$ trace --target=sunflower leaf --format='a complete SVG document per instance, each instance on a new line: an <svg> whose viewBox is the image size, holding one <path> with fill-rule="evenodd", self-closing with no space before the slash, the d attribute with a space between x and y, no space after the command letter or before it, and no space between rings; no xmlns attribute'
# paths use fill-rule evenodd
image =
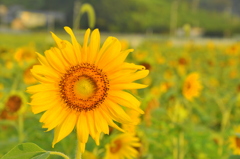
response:
<svg viewBox="0 0 240 159"><path fill-rule="evenodd" d="M50 156L50 152L46 152L40 155L38 155L30 159L46 159Z"/></svg>
<svg viewBox="0 0 240 159"><path fill-rule="evenodd" d="M2 159L34 159L45 159L49 157L50 153L41 148L37 145L33 143L23 143L18 145L17 145L1 158Z"/></svg>

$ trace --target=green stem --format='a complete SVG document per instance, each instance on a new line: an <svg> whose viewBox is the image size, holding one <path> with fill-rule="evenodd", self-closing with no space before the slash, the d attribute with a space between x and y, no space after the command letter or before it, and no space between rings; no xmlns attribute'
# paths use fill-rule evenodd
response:
<svg viewBox="0 0 240 159"><path fill-rule="evenodd" d="M180 159L184 159L184 132L181 131L179 134L179 144L180 150L179 153L180 151L179 158Z"/></svg>
<svg viewBox="0 0 240 159"><path fill-rule="evenodd" d="M178 142L176 138L175 137L172 139L173 143L173 148L174 146L173 151L173 157L174 159L178 159L178 143L176 142Z"/></svg>
<svg viewBox="0 0 240 159"><path fill-rule="evenodd" d="M80 148L80 144L79 146L80 143L78 141L77 145L77 149L75 159L81 159L82 158L82 154Z"/></svg>
<svg viewBox="0 0 240 159"><path fill-rule="evenodd" d="M19 139L19 143L22 143L24 139L24 131L23 133L24 129L24 125L23 116L22 114L19 114L18 119L18 129Z"/></svg>
<svg viewBox="0 0 240 159"><path fill-rule="evenodd" d="M11 88L11 92L17 90L17 89L19 82L20 74L17 74L14 80Z"/></svg>
<svg viewBox="0 0 240 159"><path fill-rule="evenodd" d="M60 152L52 151L50 151L50 154L53 155L57 155L63 157L65 159L70 159L68 156Z"/></svg>
<svg viewBox="0 0 240 159"><path fill-rule="evenodd" d="M231 113L230 110L226 110L228 111L222 112L222 115L221 128L221 129L222 134L225 130L229 120L230 114Z"/></svg>
<svg viewBox="0 0 240 159"><path fill-rule="evenodd" d="M228 104L228 107L225 106L225 104L223 104L224 102L217 98L215 100L219 107L222 114L221 127L221 133L223 137L225 132L225 131L229 122L230 117L233 106L233 104ZM222 156L223 152L224 144L225 143L221 140L219 144L218 153L219 156Z"/></svg>

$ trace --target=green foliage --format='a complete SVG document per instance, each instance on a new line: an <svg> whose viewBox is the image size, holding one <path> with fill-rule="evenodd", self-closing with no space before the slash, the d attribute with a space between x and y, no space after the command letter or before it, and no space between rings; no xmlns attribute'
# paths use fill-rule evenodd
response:
<svg viewBox="0 0 240 159"><path fill-rule="evenodd" d="M82 5L81 4L80 10L75 20L74 21L74 29L79 29L80 21L83 14L86 13L88 14L88 18L89 26L87 27L94 28L96 19L95 16L95 12L93 7L91 7L93 6L87 3L86 3Z"/></svg>
<svg viewBox="0 0 240 159"><path fill-rule="evenodd" d="M11 150L5 155L0 159L4 159L36 159L45 159L49 157L51 153L44 150L35 144L33 143L23 143L18 145Z"/></svg>
<svg viewBox="0 0 240 159"><path fill-rule="evenodd" d="M93 6L96 14L96 27L103 31L120 32L141 32L152 31L156 33L168 33L171 19L171 8L174 0L134 0L128 1L130 0L80 0L81 4L87 3ZM211 1L203 0L199 1L198 7L194 10L192 6L195 0L184 0L179 2L178 8L176 11L177 16L176 27L181 29L184 24L189 24L193 27L200 27L204 29L206 33L219 34L224 35L222 34L240 33L240 17L224 12L231 2L223 0ZM46 11L55 10L66 13L66 24L70 27L74 20L72 19L74 7L76 1L72 0L67 1L63 0L37 0L33 1L29 0L22 0L21 2L17 0L2 0L2 3L8 5L8 6L17 4L22 5L27 9L36 10L48 10ZM74 27L80 24L80 28L94 27L95 21L93 9L87 7L88 17L84 14L82 16L81 21L77 20ZM240 3L234 2L235 7L240 5Z"/></svg>
<svg viewBox="0 0 240 159"><path fill-rule="evenodd" d="M168 32L171 18L171 6L173 1L145 0L138 1L138 0L127 1L127 0L120 1L114 0L106 0L102 1L94 0L85 0L93 5L95 9L97 17L97 27L103 30L107 30L117 32L146 32L147 30L151 30L154 32ZM192 7L190 2L182 1L179 4L177 12L177 27L180 28L185 24L189 24L194 27L199 27L203 28L207 32L220 32L224 33L226 31L233 30L236 26L240 26L240 22L239 17L231 17L224 15L224 13L206 10L199 8L196 13L193 12Z"/></svg>

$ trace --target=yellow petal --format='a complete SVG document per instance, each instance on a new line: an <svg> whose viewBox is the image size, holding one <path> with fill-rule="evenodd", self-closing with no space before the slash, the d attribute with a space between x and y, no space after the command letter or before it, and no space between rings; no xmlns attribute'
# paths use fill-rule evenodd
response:
<svg viewBox="0 0 240 159"><path fill-rule="evenodd" d="M128 63L124 63L118 67L110 72L106 72L108 76L108 77L110 80L124 76L126 76L126 74L131 74L132 72L132 74L136 73L136 72L141 70L145 70L145 67L141 65L137 65L130 63L132 64Z"/></svg>
<svg viewBox="0 0 240 159"><path fill-rule="evenodd" d="M111 79L110 83L112 84L123 83L129 83L139 79L141 79L145 77L149 74L149 70L141 70L143 71L138 71L133 73L131 72L123 74L119 77L117 78Z"/></svg>
<svg viewBox="0 0 240 159"><path fill-rule="evenodd" d="M60 115L58 114L62 112L60 111L64 108L60 106L59 106L59 102L54 102L56 103L52 104L50 109L49 109L45 112L44 113L41 117L39 121L43 123L47 123L52 120L58 115ZM56 105L57 103L58 105Z"/></svg>
<svg viewBox="0 0 240 159"><path fill-rule="evenodd" d="M44 111L51 109L51 108L55 105L50 102L46 103L48 104L40 105L33 105L32 104L31 109L34 114L37 114Z"/></svg>
<svg viewBox="0 0 240 159"><path fill-rule="evenodd" d="M106 106L110 113L113 119L119 122L124 123L128 123L126 124L132 123L132 120L131 119L121 107L117 104L109 100L106 100L105 102Z"/></svg>
<svg viewBox="0 0 240 159"><path fill-rule="evenodd" d="M107 48L114 42L115 38L110 36L110 37L107 38L104 43L97 55L96 57L95 64L98 65L99 61Z"/></svg>
<svg viewBox="0 0 240 159"><path fill-rule="evenodd" d="M61 43L62 39L58 38L52 31L51 34L54 40L59 48L61 47Z"/></svg>
<svg viewBox="0 0 240 159"><path fill-rule="evenodd" d="M82 143L86 143L88 141L89 131L87 120L86 112L82 111L79 115L79 117L77 123L77 130L78 140Z"/></svg>
<svg viewBox="0 0 240 159"><path fill-rule="evenodd" d="M58 91L40 91L38 92L37 92L31 96L32 100L32 101L37 100L49 100L57 98L59 98L59 94Z"/></svg>
<svg viewBox="0 0 240 159"><path fill-rule="evenodd" d="M56 91L59 89L54 85L56 84L39 84L37 85L29 86L26 91L27 92L31 94L32 94L43 91Z"/></svg>
<svg viewBox="0 0 240 159"><path fill-rule="evenodd" d="M142 114L144 114L143 110L139 109L140 103L134 96L129 93L122 91L109 91L109 97L112 101L121 105L135 110Z"/></svg>
<svg viewBox="0 0 240 159"><path fill-rule="evenodd" d="M133 49L130 49L120 52L120 54L116 57L103 67L104 71L107 72L111 72L115 70L117 68L122 65L122 64L125 60L130 52L133 52Z"/></svg>
<svg viewBox="0 0 240 159"><path fill-rule="evenodd" d="M51 67L48 62L46 58L42 55L38 53L37 52L38 59L41 64L48 67Z"/></svg>
<svg viewBox="0 0 240 159"><path fill-rule="evenodd" d="M111 119L109 112L106 107L107 106L103 107L105 106L102 106L98 108L99 111L102 116L107 122L108 124L114 128L115 128L120 131L124 132L124 130L122 129L112 121L112 117Z"/></svg>
<svg viewBox="0 0 240 159"><path fill-rule="evenodd" d="M85 143L81 143L78 139L78 146L77 151L81 151L79 152L84 153L85 149Z"/></svg>
<svg viewBox="0 0 240 159"><path fill-rule="evenodd" d="M53 129L57 126L61 124L66 118L70 113L63 108L59 113L55 113L55 115L51 114L52 117L50 118L45 119L44 125L41 127L45 128L49 128L45 131L49 131ZM52 110L55 111L57 110Z"/></svg>
<svg viewBox="0 0 240 159"><path fill-rule="evenodd" d="M131 148L130 146L126 148L126 151L130 153L129 154L133 155L131 156L136 156L138 153L138 151L132 147Z"/></svg>
<svg viewBox="0 0 240 159"><path fill-rule="evenodd" d="M88 56L89 56L88 53L88 41L90 33L90 29L87 29L84 36L83 47L81 52L82 56L82 62L87 62Z"/></svg>
<svg viewBox="0 0 240 159"><path fill-rule="evenodd" d="M61 50L62 54L67 61L72 65L77 65L78 63L77 57L74 51L73 47L71 43L65 40L62 40L61 43L61 47L59 49Z"/></svg>
<svg viewBox="0 0 240 159"><path fill-rule="evenodd" d="M127 69L140 70L144 70L145 68L145 67L141 65L137 65L133 63L129 63L125 62L121 67L121 69Z"/></svg>
<svg viewBox="0 0 240 159"><path fill-rule="evenodd" d="M100 136L100 132L97 132L94 140L95 140L96 145L98 145L99 147L100 141L99 143Z"/></svg>
<svg viewBox="0 0 240 159"><path fill-rule="evenodd" d="M64 138L71 133L75 126L77 121L78 116L74 113L76 112L71 112L66 118L63 122L63 123L59 125L55 128L54 135L54 139L52 145L53 148L55 144Z"/></svg>
<svg viewBox="0 0 240 159"><path fill-rule="evenodd" d="M55 55L55 58L57 59L53 59L52 57L51 62L53 65L57 65L52 67L56 68L54 69L58 69L60 66L60 68L62 72L63 73L67 72L66 71L71 65L65 58L62 53L60 49L56 47L52 47L51 50ZM57 64L58 65L54 64L56 60Z"/></svg>
<svg viewBox="0 0 240 159"><path fill-rule="evenodd" d="M77 59L72 46L68 41L64 40L62 40L55 35L55 34L51 32L52 36L56 43L59 49L62 51L63 55L70 65L71 64L76 65L78 63L77 60Z"/></svg>
<svg viewBox="0 0 240 159"><path fill-rule="evenodd" d="M99 61L98 66L99 68L103 68L110 62L120 54L121 50L121 44L118 39L115 38L113 41L108 47L102 55L102 56Z"/></svg>
<svg viewBox="0 0 240 159"><path fill-rule="evenodd" d="M92 110L87 112L86 111L87 123L89 130L89 132L93 139L95 139L97 131L95 125L94 116L93 115L93 111Z"/></svg>
<svg viewBox="0 0 240 159"><path fill-rule="evenodd" d="M89 51L88 62L90 63L94 63L94 62L96 59L97 53L99 52L100 42L100 34L98 29L96 29L92 32L89 45Z"/></svg>
<svg viewBox="0 0 240 159"><path fill-rule="evenodd" d="M62 57L58 57L61 55L55 54L57 53L52 51L53 49L50 50L46 50L44 53L48 62L51 67L52 68L57 71L61 73L64 73L65 72L65 68L61 60L59 59Z"/></svg>
<svg viewBox="0 0 240 159"><path fill-rule="evenodd" d="M38 74L31 70L30 70L34 78L36 78L39 82L44 83L55 83L56 81L54 79L47 77L42 76Z"/></svg>
<svg viewBox="0 0 240 159"><path fill-rule="evenodd" d="M95 110L94 113L94 119L96 122L95 121L96 127L98 132L104 132L105 134L109 134L109 128L107 123L106 120L105 121L103 117L98 110Z"/></svg>
<svg viewBox="0 0 240 159"><path fill-rule="evenodd" d="M116 90L131 89L140 89L145 88L149 85L140 84L136 83L125 83L123 84L114 84L110 85L110 90Z"/></svg>
<svg viewBox="0 0 240 159"><path fill-rule="evenodd" d="M76 55L78 63L81 63L81 51L80 53L81 47L76 38L71 28L67 27L64 27L65 31L71 36L72 43L73 45L74 51Z"/></svg>
<svg viewBox="0 0 240 159"><path fill-rule="evenodd" d="M33 72L39 75L45 76L51 78L53 78L57 80L61 77L58 73L51 69L51 68L40 65L34 65L32 69Z"/></svg>

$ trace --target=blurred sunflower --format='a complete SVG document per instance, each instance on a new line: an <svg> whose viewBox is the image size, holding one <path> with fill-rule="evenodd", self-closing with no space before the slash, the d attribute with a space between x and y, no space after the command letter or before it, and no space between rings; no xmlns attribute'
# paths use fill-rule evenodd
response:
<svg viewBox="0 0 240 159"><path fill-rule="evenodd" d="M192 73L188 75L184 82L184 83L183 87L182 92L185 98L190 101L195 97L198 97L200 93L200 91L202 88L202 86L199 80L199 74L197 73Z"/></svg>
<svg viewBox="0 0 240 159"><path fill-rule="evenodd" d="M225 54L232 55L238 55L239 51L240 51L240 47L237 45L239 44L235 44L227 48L225 52L227 53Z"/></svg>
<svg viewBox="0 0 240 159"><path fill-rule="evenodd" d="M132 54L133 58L139 62L145 60L148 55L148 52L144 50L140 50L142 51L138 50L137 52L135 52Z"/></svg>
<svg viewBox="0 0 240 159"><path fill-rule="evenodd" d="M14 64L12 60L5 60L5 67L9 70L11 70L13 68Z"/></svg>
<svg viewBox="0 0 240 159"><path fill-rule="evenodd" d="M139 154L139 152L137 150L141 145L139 141L139 138L135 136L132 134L124 133L126 134L121 134L119 135L115 138L108 144L106 146L106 154L104 158L105 159L122 159L129 158L127 159L136 158Z"/></svg>
<svg viewBox="0 0 240 159"><path fill-rule="evenodd" d="M148 127L152 125L152 121L153 115L152 117L152 112L156 110L155 109L159 107L160 105L158 99L159 98L152 98L152 100L151 98L147 104L147 106L145 110L144 119L145 122Z"/></svg>
<svg viewBox="0 0 240 159"><path fill-rule="evenodd" d="M229 138L230 145L228 146L233 150L233 154L238 155L240 155L240 134L239 136L240 132L240 126L236 127L235 127L234 131L234 135Z"/></svg>
<svg viewBox="0 0 240 159"><path fill-rule="evenodd" d="M37 56L36 57L35 48L34 46L27 46L25 47L21 47L17 49L14 55L15 60L21 65L25 62L28 62L35 61Z"/></svg>
<svg viewBox="0 0 240 159"><path fill-rule="evenodd" d="M216 47L214 42L212 41L208 41L207 44L207 48L210 52L211 51L215 50L215 46Z"/></svg>
<svg viewBox="0 0 240 159"><path fill-rule="evenodd" d="M22 92L11 92L3 101L3 109L0 113L0 119L8 119L13 120L17 118L17 115L22 113L26 110L27 98Z"/></svg>
<svg viewBox="0 0 240 159"><path fill-rule="evenodd" d="M158 64L164 64L166 60L165 59L161 54L160 52L154 52L154 57L156 60Z"/></svg>
<svg viewBox="0 0 240 159"><path fill-rule="evenodd" d="M33 67L32 72L33 76L41 83L34 86L28 87L27 91L32 94L32 100L30 104L34 114L46 111L39 121L44 123L43 127L49 131L55 128L52 146L70 134L76 125L77 131L78 141L81 152L83 153L90 134L98 146L101 132L109 134L109 125L121 131L124 131L113 122L116 121L122 123L133 123L133 121L125 112L121 106L124 106L135 110L142 114L145 113L139 108L140 103L132 94L122 90L127 89L136 89L145 88L145 85L132 82L145 77L150 73L142 66L124 62L129 53L133 51L132 48L121 52L121 44L118 39L112 37L108 37L100 49L100 34L97 28L92 32L89 45L88 44L90 33L90 28L86 32L84 38L83 47L78 43L72 31L69 27L64 27L65 31L71 36L72 43L62 40L52 33L52 35L58 47L54 47L49 50L45 51L45 57L38 53L38 58L41 64Z"/></svg>

